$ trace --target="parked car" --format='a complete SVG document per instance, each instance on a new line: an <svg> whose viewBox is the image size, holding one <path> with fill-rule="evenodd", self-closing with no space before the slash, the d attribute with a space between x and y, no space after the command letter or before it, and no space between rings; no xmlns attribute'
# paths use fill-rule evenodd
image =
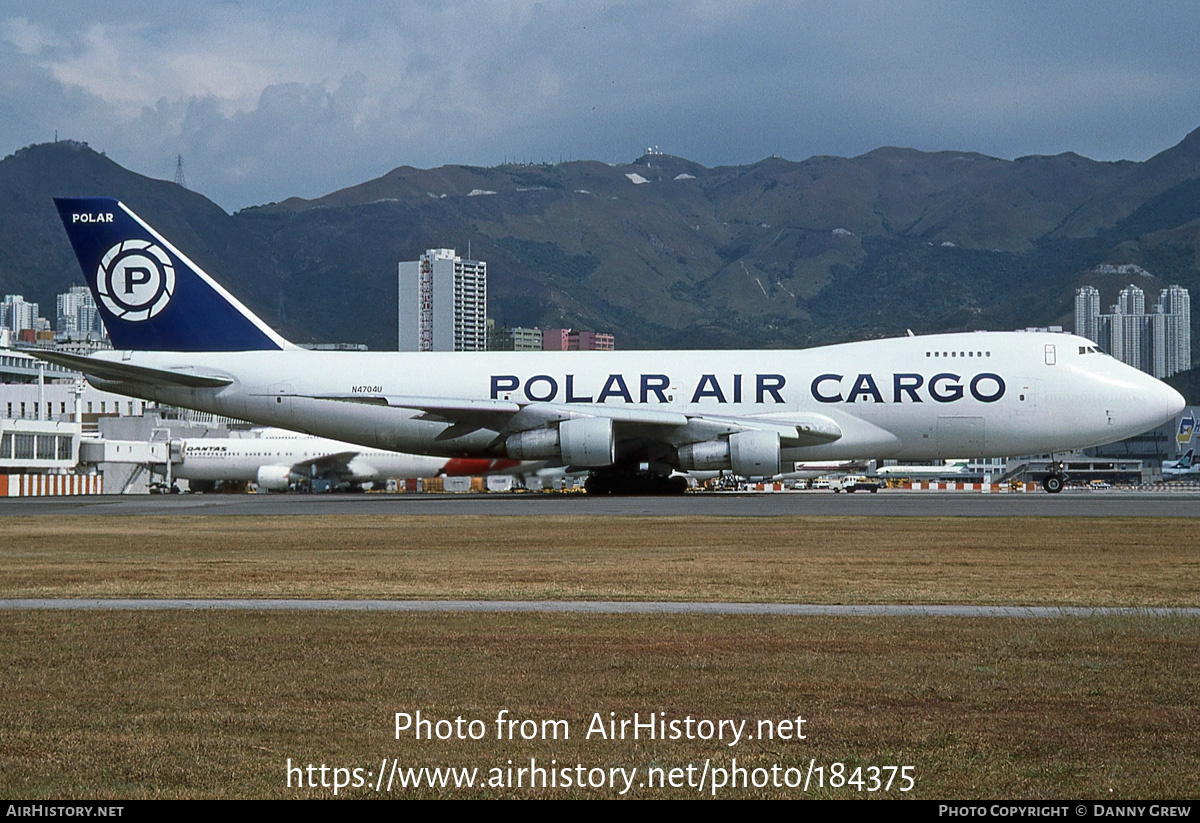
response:
<svg viewBox="0 0 1200 823"><path fill-rule="evenodd" d="M842 491L852 493L859 490L875 493L881 488L881 482L877 479L859 475L847 475L832 485L832 488L835 493Z"/></svg>

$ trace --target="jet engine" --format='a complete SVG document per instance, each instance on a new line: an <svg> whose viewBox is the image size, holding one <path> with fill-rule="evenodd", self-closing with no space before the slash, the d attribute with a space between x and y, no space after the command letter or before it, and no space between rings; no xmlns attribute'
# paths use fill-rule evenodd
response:
<svg viewBox="0 0 1200 823"><path fill-rule="evenodd" d="M290 486L290 466L275 465L273 466L261 466L257 472L256 482L259 488L271 491L287 491Z"/></svg>
<svg viewBox="0 0 1200 823"><path fill-rule="evenodd" d="M730 469L735 474L745 477L771 477L781 472L780 440L778 432L758 431L745 431L732 434L727 439L704 441L682 446L678 450L680 468L684 470L709 471Z"/></svg>
<svg viewBox="0 0 1200 823"><path fill-rule="evenodd" d="M615 461L615 443L612 420L608 418L581 418L560 422L557 427L536 429L512 434L505 440L505 447L509 458L521 460L561 460L567 465L585 467L599 467L612 465Z"/></svg>

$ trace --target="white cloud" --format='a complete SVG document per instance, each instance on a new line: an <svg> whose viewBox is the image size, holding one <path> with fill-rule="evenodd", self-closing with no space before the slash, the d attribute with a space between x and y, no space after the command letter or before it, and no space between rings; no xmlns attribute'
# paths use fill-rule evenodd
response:
<svg viewBox="0 0 1200 823"><path fill-rule="evenodd" d="M14 45L22 54L31 55L37 54L49 47L57 45L61 42L56 35L44 26L30 22L26 17L16 17L0 22L0 38Z"/></svg>
<svg viewBox="0 0 1200 823"><path fill-rule="evenodd" d="M1151 16L1121 2L1089 3L1088 13L1015 3L951 6L926 0L884 7L868 0L793 4L626 0L409 3L369 0L344 6L308 1L266 5L216 1L166 5L143 0L72 4L9 0L0 12L0 154L59 132L88 141L138 172L170 177L177 152L185 155L190 183L228 208L294 195L316 196L402 165L494 164L506 159L628 161L650 143L708 165L750 162L775 153L797 160L816 153L853 155L886 144L979 151L1003 156L1073 149L1105 160L1127 155L1139 160L1174 143L1198 123L1200 58L1190 39L1195 13L1188 4L1164 4Z"/></svg>

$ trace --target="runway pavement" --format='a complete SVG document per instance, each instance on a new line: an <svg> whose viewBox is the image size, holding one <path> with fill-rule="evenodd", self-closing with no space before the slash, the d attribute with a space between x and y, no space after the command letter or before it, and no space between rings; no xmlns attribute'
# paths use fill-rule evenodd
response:
<svg viewBox="0 0 1200 823"><path fill-rule="evenodd" d="M1192 492L1068 491L1055 496L1041 492L994 494L958 492L918 492L897 490L870 494L835 494L825 491L782 493L704 493L673 497L593 497L582 494L329 494L151 495L0 498L0 516L127 515L194 515L261 516L338 514L343 515L515 515L690 516L848 516L1055 517L1200 517L1200 494Z"/></svg>

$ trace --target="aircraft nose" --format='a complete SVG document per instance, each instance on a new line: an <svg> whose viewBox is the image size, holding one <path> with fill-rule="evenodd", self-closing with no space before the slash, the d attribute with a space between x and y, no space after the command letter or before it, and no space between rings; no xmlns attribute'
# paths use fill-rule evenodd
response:
<svg viewBox="0 0 1200 823"><path fill-rule="evenodd" d="M1186 406L1186 400L1179 391L1162 382L1162 391L1166 413L1166 420L1170 420L1176 417L1183 411Z"/></svg>
<svg viewBox="0 0 1200 823"><path fill-rule="evenodd" d="M1127 406L1116 401L1115 406L1124 412L1116 415L1117 419L1124 420L1139 431L1146 431L1171 422L1176 419L1185 407L1186 401L1179 392L1167 384L1151 375L1122 364L1117 364L1126 378L1126 385L1131 392L1125 395Z"/></svg>
<svg viewBox="0 0 1200 823"><path fill-rule="evenodd" d="M1164 382L1145 373L1138 373L1142 383L1147 412L1162 416L1154 425L1161 425L1174 419L1182 412L1186 405L1185 399L1180 392Z"/></svg>

